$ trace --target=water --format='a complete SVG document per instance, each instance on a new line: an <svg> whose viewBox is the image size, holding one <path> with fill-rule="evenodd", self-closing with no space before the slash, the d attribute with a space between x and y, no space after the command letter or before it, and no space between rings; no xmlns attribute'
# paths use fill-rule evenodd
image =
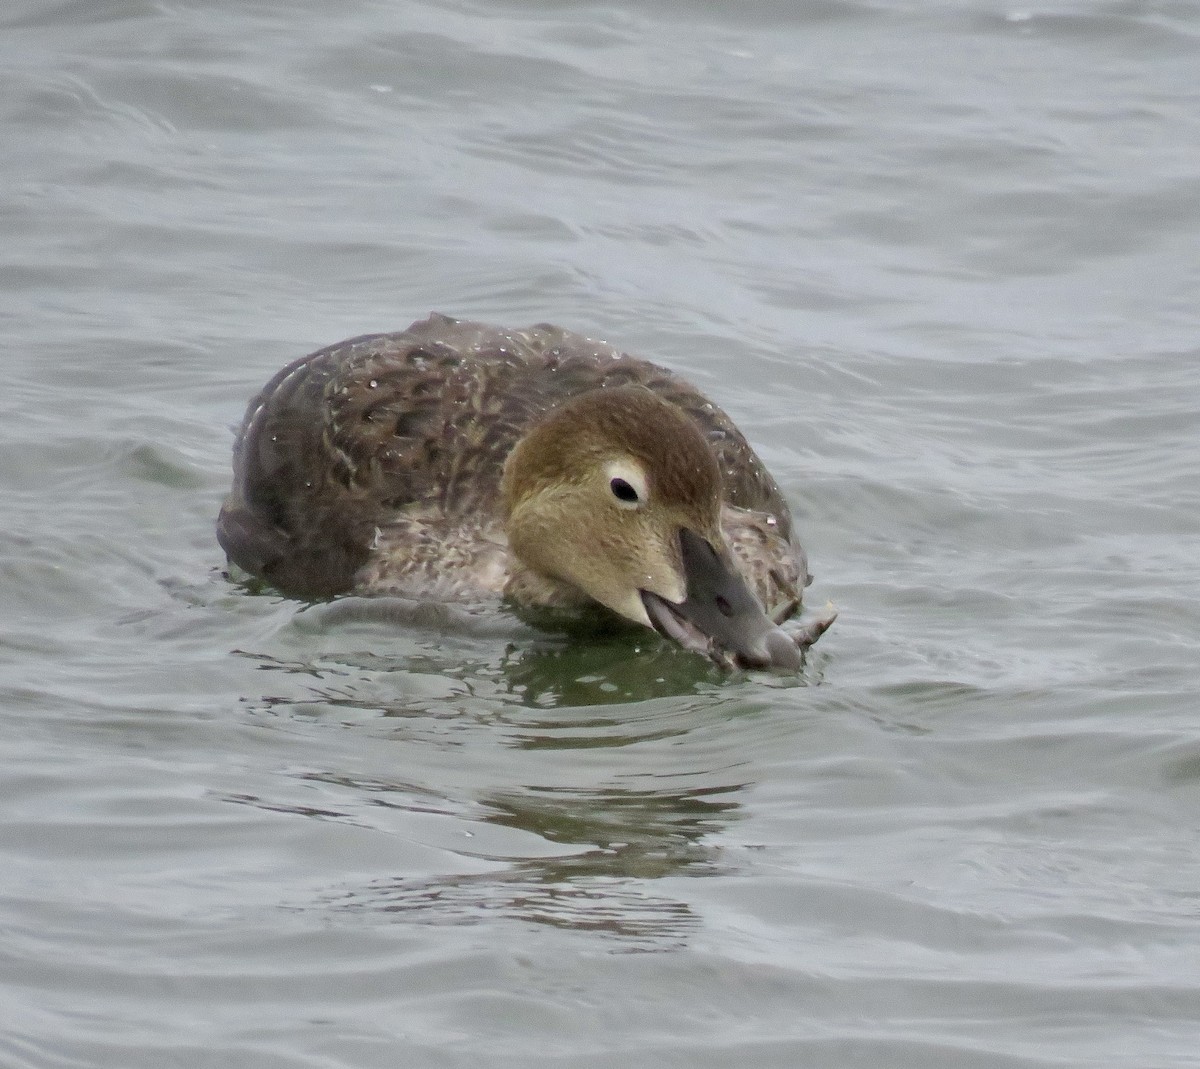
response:
<svg viewBox="0 0 1200 1069"><path fill-rule="evenodd" d="M0 17L2 444L0 551L0 1063L7 1067L733 1066L1162 1067L1200 1064L1200 721L1197 717L1200 511L1200 4L1177 3L628 2L197 2L7 0ZM797 680L721 675L683 654L624 637L581 647L482 620L472 629L355 620L236 589L224 579L211 525L228 481L232 430L248 398L283 361L358 332L402 327L432 309L515 325L553 320L674 366L719 400L749 434L793 501L817 577L811 596L842 611Z"/></svg>

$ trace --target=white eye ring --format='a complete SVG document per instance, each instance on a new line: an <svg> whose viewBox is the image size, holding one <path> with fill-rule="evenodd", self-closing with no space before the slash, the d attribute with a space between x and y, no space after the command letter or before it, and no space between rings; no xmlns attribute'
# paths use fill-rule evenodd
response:
<svg viewBox="0 0 1200 1069"><path fill-rule="evenodd" d="M648 497L647 481L644 473L639 466L631 461L612 461L604 468L609 496L618 507L629 510L637 509L644 505Z"/></svg>

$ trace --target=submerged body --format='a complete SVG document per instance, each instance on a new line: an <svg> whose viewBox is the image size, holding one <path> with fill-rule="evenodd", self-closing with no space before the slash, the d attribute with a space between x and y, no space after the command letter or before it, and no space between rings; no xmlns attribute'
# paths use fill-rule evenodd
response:
<svg viewBox="0 0 1200 1069"><path fill-rule="evenodd" d="M234 486L218 518L218 538L232 562L290 596L312 599L353 592L447 601L501 596L518 608L586 610L601 607L723 661L791 668L829 622L786 636L776 625L798 612L808 569L781 492L741 434L725 414L675 374L549 324L511 331L434 315L401 333L362 336L313 353L281 370L250 404L234 449Z"/></svg>

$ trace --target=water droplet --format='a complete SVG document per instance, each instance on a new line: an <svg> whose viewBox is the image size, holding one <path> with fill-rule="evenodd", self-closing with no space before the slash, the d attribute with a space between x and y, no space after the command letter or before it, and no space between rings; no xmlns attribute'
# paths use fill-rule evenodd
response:
<svg viewBox="0 0 1200 1069"><path fill-rule="evenodd" d="M378 385L377 380L373 379L369 381L369 388L375 389Z"/></svg>

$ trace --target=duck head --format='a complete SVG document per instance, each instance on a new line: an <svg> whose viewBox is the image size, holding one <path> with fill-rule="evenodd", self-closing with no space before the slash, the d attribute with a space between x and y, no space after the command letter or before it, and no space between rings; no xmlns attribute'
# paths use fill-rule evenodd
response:
<svg viewBox="0 0 1200 1069"><path fill-rule="evenodd" d="M802 660L796 644L769 618L735 566L721 531L722 486L719 465L700 431L685 413L640 385L593 390L566 401L524 435L507 458L501 484L507 536L511 550L528 569L590 597L626 619L655 630L684 647L751 667L798 668Z"/></svg>

